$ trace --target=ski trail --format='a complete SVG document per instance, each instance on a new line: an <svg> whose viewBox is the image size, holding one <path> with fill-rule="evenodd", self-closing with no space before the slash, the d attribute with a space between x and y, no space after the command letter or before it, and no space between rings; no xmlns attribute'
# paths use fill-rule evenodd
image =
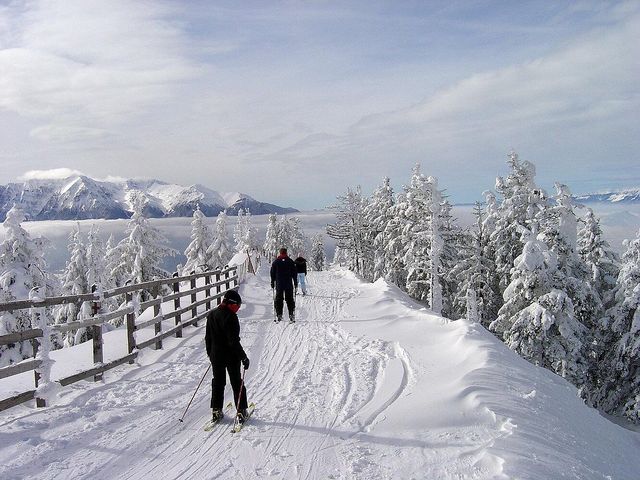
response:
<svg viewBox="0 0 640 480"><path fill-rule="evenodd" d="M475 400L475 390L460 391L458 401L469 404L470 419L457 425L436 426L428 431L400 435L393 433L399 400L413 399L415 408L420 408L420 399L411 397L415 366L400 341L382 341L374 337L351 333L346 326L355 319L344 310L363 293L334 272L313 272L309 274L309 296L297 296L297 323L273 323L272 298L269 282L257 276L242 292L246 309L240 311L242 342L252 361L245 377L249 399L257 404L256 411L242 433L231 435L232 416L228 416L209 433L202 430L209 416L210 376L206 379L191 406L183 424L177 421L208 364L203 345L204 327L186 329L184 339L167 339L166 351L144 352L138 366L122 366L105 376L103 384L75 383L66 403L38 411L14 422L11 433L25 437L25 448L6 460L1 478L63 479L215 479L260 478L278 479L465 478L493 478L501 469L501 459L488 452L496 439L508 437L514 426L509 419L501 418ZM225 403L232 399L228 387Z"/></svg>

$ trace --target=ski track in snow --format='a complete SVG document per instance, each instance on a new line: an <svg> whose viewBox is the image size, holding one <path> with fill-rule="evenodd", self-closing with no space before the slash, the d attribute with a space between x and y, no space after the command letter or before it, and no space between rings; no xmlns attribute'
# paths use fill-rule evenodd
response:
<svg viewBox="0 0 640 480"><path fill-rule="evenodd" d="M344 322L358 321L344 311L346 307L363 293L334 272L312 272L309 276L310 296L297 296L297 323L273 323L272 294L267 282L258 276L242 289L245 305L240 313L242 342L252 361L246 380L249 398L258 406L248 425L238 434L231 434L233 409L210 433L202 430L210 414L210 372L197 394L183 423L177 422L208 364L204 350L204 326L185 329L185 338L166 340L165 350L150 353L154 360L145 362L145 351L138 365L126 365L106 374L103 383L80 382L64 389L56 405L43 409L24 407L2 419L0 437L4 446L0 451L0 477L4 479L231 479L378 479L405 478L474 479L503 478L503 459L491 451L496 441L506 439L516 427L510 419L496 414L480 401L483 386L468 386L455 393L443 386L442 402L460 410L454 421L421 430L405 418L413 413L400 400L428 409L437 407L417 397L412 388L418 368L429 382L429 372L437 367L414 364L402 344L351 333ZM455 341L450 349L434 351L433 365L445 366L461 378L473 369L464 355L457 355ZM411 428L396 427L399 417ZM225 402L232 400L229 384ZM434 378L434 392L442 381Z"/></svg>

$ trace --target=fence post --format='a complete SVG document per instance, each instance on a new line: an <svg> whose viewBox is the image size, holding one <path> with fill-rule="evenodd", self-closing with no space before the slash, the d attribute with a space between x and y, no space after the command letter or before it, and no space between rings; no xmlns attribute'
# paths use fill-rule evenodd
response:
<svg viewBox="0 0 640 480"><path fill-rule="evenodd" d="M103 348L102 325L91 325L92 334L93 354L93 360L94 364L103 363ZM99 302L93 301L91 307L92 317L99 313L101 306ZM103 373L94 374L94 381L97 382L103 380ZM92 293L97 292L97 286L95 283L91 288Z"/></svg>
<svg viewBox="0 0 640 480"><path fill-rule="evenodd" d="M126 319L127 337L128 345L128 352L132 353L136 347L134 334L135 330L135 312L126 314ZM132 303L133 296L131 292L127 292L126 295L126 303L129 307ZM132 364L135 362L131 359L128 363Z"/></svg>
<svg viewBox="0 0 640 480"><path fill-rule="evenodd" d="M174 299L174 308L176 311L180 309L180 297ZM175 325L179 327L181 324L181 315L179 314L175 316ZM178 293L180 289L178 280L173 285L173 289L174 293ZM182 328L178 328L176 331L176 338L182 338ZM176 271L173 275L173 277L178 277L178 273Z"/></svg>
<svg viewBox="0 0 640 480"><path fill-rule="evenodd" d="M230 288L230 280L229 282L230 274L230 270L228 267L225 273L225 281L226 279L225 286L225 291L228 291Z"/></svg>
<svg viewBox="0 0 640 480"><path fill-rule="evenodd" d="M38 353L39 345L38 339L35 338L31 340L33 351L33 355L34 359L36 358ZM40 373L35 368L34 373L35 388L37 389L39 384L40 377ZM45 399L36 397L36 407L45 407L46 403ZM44 331L43 334L44 336Z"/></svg>
<svg viewBox="0 0 640 480"><path fill-rule="evenodd" d="M190 287L192 290L196 288L196 279L192 278L190 283ZM197 299L196 293L192 293L191 296L191 301L192 305L196 303ZM197 308L195 305L192 310L192 318L195 318L197 315ZM197 327L199 323L195 322L193 326Z"/></svg>
<svg viewBox="0 0 640 480"><path fill-rule="evenodd" d="M206 285L210 285L210 281L211 279L210 275L207 275L203 278L205 278L205 283ZM209 299L211 292L210 288L205 289L205 295L207 299ZM211 309L211 302L207 301L205 305L205 307L207 311Z"/></svg>
<svg viewBox="0 0 640 480"><path fill-rule="evenodd" d="M216 273L216 293L219 295L221 291L221 287L220 280L221 282L220 273L221 273L219 269ZM217 304L220 305L221 301L221 298L218 296L216 300L217 300Z"/></svg>
<svg viewBox="0 0 640 480"><path fill-rule="evenodd" d="M156 337L162 332L162 322L156 322L154 325L154 331ZM160 286L158 285L153 287L153 289L151 293L154 299L157 299L160 295ZM160 313L161 307L159 303L154 306L154 317L158 317ZM155 350L162 349L163 345L162 344L162 339L158 339L155 343Z"/></svg>

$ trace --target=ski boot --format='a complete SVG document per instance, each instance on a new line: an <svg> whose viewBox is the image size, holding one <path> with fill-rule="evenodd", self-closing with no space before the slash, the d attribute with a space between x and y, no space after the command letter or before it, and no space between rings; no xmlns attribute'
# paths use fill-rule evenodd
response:
<svg viewBox="0 0 640 480"><path fill-rule="evenodd" d="M222 409L219 409L216 408L212 409L212 420L211 418L212 423L214 423L220 421L224 416Z"/></svg>
<svg viewBox="0 0 640 480"><path fill-rule="evenodd" d="M275 322L276 323L278 323L282 321L282 315L277 315Z"/></svg>
<svg viewBox="0 0 640 480"><path fill-rule="evenodd" d="M294 313L290 313L289 317L290 323L295 323L295 315Z"/></svg>
<svg viewBox="0 0 640 480"><path fill-rule="evenodd" d="M240 409L237 414L237 420L239 424L244 424L248 416L248 414L247 409Z"/></svg>

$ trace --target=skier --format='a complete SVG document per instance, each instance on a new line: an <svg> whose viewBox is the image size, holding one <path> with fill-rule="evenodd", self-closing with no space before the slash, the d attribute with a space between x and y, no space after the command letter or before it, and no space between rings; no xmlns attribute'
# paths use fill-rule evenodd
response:
<svg viewBox="0 0 640 480"><path fill-rule="evenodd" d="M241 344L239 335L240 329L237 313L242 303L241 297L237 291L230 290L225 293L221 304L207 316L205 340L207 353L211 363L213 372L211 406L213 422L219 421L223 416L222 410L227 371L232 386L237 413L238 421L243 424L247 417L247 398L246 389L241 380L240 365L247 371L250 362Z"/></svg>
<svg viewBox="0 0 640 480"><path fill-rule="evenodd" d="M279 255L273 263L270 270L271 284L271 288L276 290L274 304L276 312L276 322L281 321L283 312L283 299L286 300L290 321L295 323L295 310L294 287L297 289L298 285L297 271L295 263L287 254L287 248L280 248Z"/></svg>
<svg viewBox="0 0 640 480"><path fill-rule="evenodd" d="M306 259L300 255L294 261L296 265L297 273L298 283L302 291L303 297L307 292L306 285L307 263ZM296 291L297 294L297 288Z"/></svg>

